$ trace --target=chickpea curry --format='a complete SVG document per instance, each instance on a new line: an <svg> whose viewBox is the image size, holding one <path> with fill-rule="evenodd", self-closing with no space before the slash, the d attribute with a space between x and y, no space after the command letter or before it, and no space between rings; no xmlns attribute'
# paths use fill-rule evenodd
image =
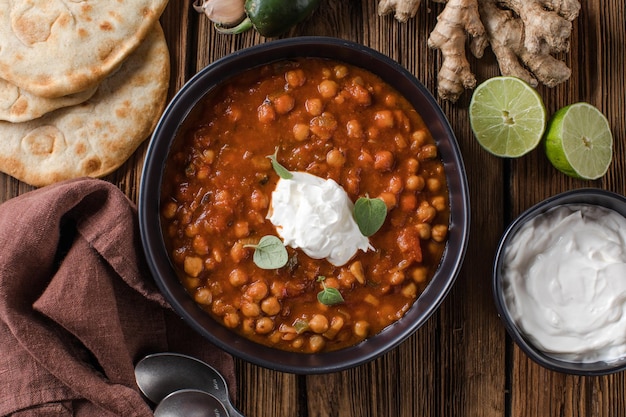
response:
<svg viewBox="0 0 626 417"><path fill-rule="evenodd" d="M181 129L168 158L162 189L161 214L165 243L181 282L196 303L223 325L256 342L283 350L310 353L335 350L357 344L401 318L422 292L437 269L446 244L450 214L446 177L436 144L416 110L402 95L369 71L340 62L318 58L302 58L269 64L233 77L206 96ZM272 164L271 154L287 171L308 173L326 180L333 179L354 203L361 197L382 199L388 211L381 228L369 237L369 250L360 250L343 265L335 265L326 259L314 259L300 249L286 246L288 261L279 268L263 269L253 262L255 247L264 236L280 236L278 228L268 220L273 194L280 179ZM326 303L329 291L340 298Z"/></svg>

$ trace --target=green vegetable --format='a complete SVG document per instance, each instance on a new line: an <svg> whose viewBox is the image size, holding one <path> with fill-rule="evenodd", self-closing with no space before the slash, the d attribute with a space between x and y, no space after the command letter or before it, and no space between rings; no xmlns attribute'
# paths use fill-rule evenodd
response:
<svg viewBox="0 0 626 417"><path fill-rule="evenodd" d="M291 179L293 176L293 174L278 162L277 159L278 147L276 147L275 152L273 155L269 155L267 156L271 161L272 166L275 171L279 176L280 177L284 179Z"/></svg>
<svg viewBox="0 0 626 417"><path fill-rule="evenodd" d="M277 236L267 235L262 237L257 245L248 244L243 247L251 247L255 248L253 259L254 263L260 268L265 269L277 269L286 265L288 260L288 253L282 241Z"/></svg>
<svg viewBox="0 0 626 417"><path fill-rule="evenodd" d="M231 27L225 27L218 24L214 25L219 32L227 34L238 34L246 31L253 27L261 35L267 37L275 37L284 33L306 18L319 6L320 0L246 0L244 6L247 16L242 22L235 26Z"/></svg>
<svg viewBox="0 0 626 417"><path fill-rule="evenodd" d="M317 294L317 298L320 303L330 306L343 303L344 299L340 292L336 288L327 287L323 281L327 278L323 276L319 276L317 281L322 283L323 289Z"/></svg>
<svg viewBox="0 0 626 417"><path fill-rule="evenodd" d="M354 209L354 217L359 229L364 236L369 237L378 231L384 222L387 214L387 208L385 203L382 199L378 198L361 197L355 202Z"/></svg>

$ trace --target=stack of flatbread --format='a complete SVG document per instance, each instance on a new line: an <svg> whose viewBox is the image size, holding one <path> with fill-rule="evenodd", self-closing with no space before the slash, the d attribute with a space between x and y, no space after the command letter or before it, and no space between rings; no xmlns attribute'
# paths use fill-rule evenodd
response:
<svg viewBox="0 0 626 417"><path fill-rule="evenodd" d="M0 0L0 170L28 184L41 186L67 179L85 176L101 177L112 172L125 162L153 130L165 106L170 76L169 52L159 20L168 0Z"/></svg>

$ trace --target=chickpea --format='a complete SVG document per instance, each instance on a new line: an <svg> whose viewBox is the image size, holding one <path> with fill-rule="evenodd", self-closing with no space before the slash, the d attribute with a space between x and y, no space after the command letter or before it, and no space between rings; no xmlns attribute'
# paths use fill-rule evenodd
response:
<svg viewBox="0 0 626 417"><path fill-rule="evenodd" d="M315 314L309 321L309 329L313 332L319 334L323 333L327 331L329 327L329 322L326 316L322 314Z"/></svg>
<svg viewBox="0 0 626 417"><path fill-rule="evenodd" d="M323 80L318 86L318 91L321 95L321 96L325 98L329 98L333 97L337 94L338 88L338 86L336 82L332 80Z"/></svg>
<svg viewBox="0 0 626 417"><path fill-rule="evenodd" d="M361 138L363 135L363 129L361 123L357 120L351 120L346 123L346 128L348 137L356 139Z"/></svg>
<svg viewBox="0 0 626 417"><path fill-rule="evenodd" d="M436 211L434 207L430 206L429 202L422 202L417 209L417 215L416 217L419 222L424 223L429 223L433 220L436 215Z"/></svg>
<svg viewBox="0 0 626 417"><path fill-rule="evenodd" d="M280 281L273 281L270 287L271 294L275 297L280 300L280 299L285 298L284 297L286 293L286 287L284 283Z"/></svg>
<svg viewBox="0 0 626 417"><path fill-rule="evenodd" d="M405 278L405 273L402 271L393 271L395 272L391 273L389 281L391 285L398 285L404 282Z"/></svg>
<svg viewBox="0 0 626 417"><path fill-rule="evenodd" d="M271 296L262 301L261 305L261 309L266 315L273 316L279 314L281 310L281 305L277 298L273 296Z"/></svg>
<svg viewBox="0 0 626 417"><path fill-rule="evenodd" d="M387 188L388 191L394 193L398 193L402 190L403 186L403 182L402 178L396 175L395 175L390 178L388 187Z"/></svg>
<svg viewBox="0 0 626 417"><path fill-rule="evenodd" d="M290 70L285 73L285 79L289 87L298 87L303 86L306 81L306 77L304 71L301 69L296 69L294 70Z"/></svg>
<svg viewBox="0 0 626 417"><path fill-rule="evenodd" d="M403 135L399 134L397 134L394 136L394 140L396 144L396 146L400 149L404 149L408 147L408 144L406 140Z"/></svg>
<svg viewBox="0 0 626 417"><path fill-rule="evenodd" d="M445 241L448 231L448 227L445 225L434 225L432 228L432 234L431 236L433 240L437 242L441 242Z"/></svg>
<svg viewBox="0 0 626 417"><path fill-rule="evenodd" d="M310 337L309 342L309 348L311 352L317 352L323 349L325 345L325 341L323 337L319 335L314 335Z"/></svg>
<svg viewBox="0 0 626 417"><path fill-rule="evenodd" d="M348 75L349 71L346 65L338 65L334 67L334 74L337 79L341 79L346 77Z"/></svg>
<svg viewBox="0 0 626 417"><path fill-rule="evenodd" d="M259 122L266 124L274 121L276 117L276 113L274 109L269 102L263 102L257 109L257 115Z"/></svg>
<svg viewBox="0 0 626 417"><path fill-rule="evenodd" d="M365 275L363 266L361 261L355 261L349 266L349 270L360 284L365 284Z"/></svg>
<svg viewBox="0 0 626 417"><path fill-rule="evenodd" d="M184 260L183 268L186 274L192 277L198 277L203 270L203 262L202 258L198 257L186 256Z"/></svg>
<svg viewBox="0 0 626 417"><path fill-rule="evenodd" d="M379 195L379 196L385 203L387 207L388 211L392 209L396 206L397 202L397 198L395 194L393 193L388 192L384 192Z"/></svg>
<svg viewBox="0 0 626 417"><path fill-rule="evenodd" d="M256 210L261 210L266 209L269 205L269 199L267 195L261 191L256 189L252 191L250 199L250 206Z"/></svg>
<svg viewBox="0 0 626 417"><path fill-rule="evenodd" d="M259 304L243 300L240 309L242 314L246 317L254 318L260 316L261 312L261 310Z"/></svg>
<svg viewBox="0 0 626 417"><path fill-rule="evenodd" d="M240 321L241 320L239 315L238 314L233 312L228 312L230 313L225 314L223 318L223 322L226 327L229 328L235 328L239 325Z"/></svg>
<svg viewBox="0 0 626 417"><path fill-rule="evenodd" d="M199 234L195 236L194 237L192 243L193 248L195 253L199 255L208 255L209 251L209 247L205 237Z"/></svg>
<svg viewBox="0 0 626 417"><path fill-rule="evenodd" d="M412 143L413 141L414 146L420 147L424 145L426 143L427 139L427 133L423 128L412 133L411 137Z"/></svg>
<svg viewBox="0 0 626 417"><path fill-rule="evenodd" d="M415 298L417 295L417 286L412 282L411 282L405 286L401 291L402 295L408 298Z"/></svg>
<svg viewBox="0 0 626 417"><path fill-rule="evenodd" d="M304 344L304 339L301 337L297 337L299 338L294 339L291 345L293 349L300 349Z"/></svg>
<svg viewBox="0 0 626 417"><path fill-rule="evenodd" d="M395 95L391 94L387 94L383 99L386 107L395 107L397 104L397 98Z"/></svg>
<svg viewBox="0 0 626 417"><path fill-rule="evenodd" d="M312 133L318 137L323 140L327 140L331 138L337 128L337 121L331 113L325 112L320 115L311 119L310 124L310 129Z"/></svg>
<svg viewBox="0 0 626 417"><path fill-rule="evenodd" d="M370 324L366 321L362 320L359 320L354 324L353 331L355 335L361 338L365 338L368 336L370 328Z"/></svg>
<svg viewBox="0 0 626 417"><path fill-rule="evenodd" d="M285 93L274 98L273 103L275 109L278 114L285 114L289 112L293 109L295 105L295 101L294 97L289 94Z"/></svg>
<svg viewBox="0 0 626 417"><path fill-rule="evenodd" d="M431 200L431 204L436 210L440 212L444 211L447 207L446 200L444 196L436 196Z"/></svg>
<svg viewBox="0 0 626 417"><path fill-rule="evenodd" d="M310 115L314 116L318 116L322 114L323 110L323 104L321 100L316 98L310 98L305 101L305 108Z"/></svg>
<svg viewBox="0 0 626 417"><path fill-rule="evenodd" d="M212 304L212 295L211 291L207 288L206 287L197 288L194 294L194 301L199 304L208 305Z"/></svg>
<svg viewBox="0 0 626 417"><path fill-rule="evenodd" d="M411 277L413 281L419 284L425 283L427 279L428 275L428 271L426 267L421 266L414 268L411 272Z"/></svg>
<svg viewBox="0 0 626 417"><path fill-rule="evenodd" d="M331 320L329 328L323 335L326 338L330 340L334 339L340 330L343 328L344 324L344 319L340 316L334 316Z"/></svg>
<svg viewBox="0 0 626 417"><path fill-rule="evenodd" d="M426 180L426 187L429 191L433 192L437 192L441 190L442 185L441 181L437 178L430 178Z"/></svg>
<svg viewBox="0 0 626 417"><path fill-rule="evenodd" d="M248 282L248 278L249 278L248 274L244 270L239 268L235 268L230 272L229 277L229 283L235 287L240 287Z"/></svg>
<svg viewBox="0 0 626 417"><path fill-rule="evenodd" d="M388 110L379 110L374 115L374 122L377 127L381 129L392 128L394 127L394 117L392 112Z"/></svg>
<svg viewBox="0 0 626 417"><path fill-rule="evenodd" d="M391 170L394 164L394 155L389 151L383 150L375 153L374 158L374 169L381 171L387 171Z"/></svg>
<svg viewBox="0 0 626 417"><path fill-rule="evenodd" d="M297 141L302 141L306 140L309 136L310 130L309 125L301 123L298 123L294 125L293 130L294 139Z"/></svg>
<svg viewBox="0 0 626 417"><path fill-rule="evenodd" d="M326 155L326 162L327 162L329 166L334 167L340 168L341 167L345 164L346 160L345 156L344 155L340 150L336 149L331 149Z"/></svg>
<svg viewBox="0 0 626 417"><path fill-rule="evenodd" d="M406 189L412 191L420 191L424 189L426 183L423 177L418 175L411 175L406 179L405 186Z"/></svg>
<svg viewBox="0 0 626 417"><path fill-rule="evenodd" d="M269 292L269 289L265 281L259 281L256 281L249 285L245 292L245 296L252 300L257 302L265 298Z"/></svg>
<svg viewBox="0 0 626 417"><path fill-rule="evenodd" d="M249 249L245 248L243 243L240 240L231 247L230 252L230 257L237 263L238 263L245 259L249 256ZM222 261L217 259L216 259L218 263Z"/></svg>
<svg viewBox="0 0 626 417"><path fill-rule="evenodd" d="M422 146L419 150L417 155L418 159L418 160L423 161L437 158L438 152L436 145L430 144L429 144Z"/></svg>
<svg viewBox="0 0 626 417"><path fill-rule="evenodd" d="M168 202L163 206L162 210L162 214L166 219L170 220L174 218L176 214L178 207L175 202Z"/></svg>
<svg viewBox="0 0 626 417"><path fill-rule="evenodd" d="M419 237L423 240L427 240L431 238L431 225L427 223L420 223L415 226Z"/></svg>
<svg viewBox="0 0 626 417"><path fill-rule="evenodd" d="M233 231L235 235L235 237L240 238L247 237L250 233L249 223L246 221L242 220L234 223L233 227Z"/></svg>
<svg viewBox="0 0 626 417"><path fill-rule="evenodd" d="M407 167L407 171L411 174L416 174L419 169L420 165L419 161L415 158L410 158L406 160Z"/></svg>
<svg viewBox="0 0 626 417"><path fill-rule="evenodd" d="M257 320L255 330L258 334L266 334L270 332L274 329L274 322L268 317L262 317Z"/></svg>
<svg viewBox="0 0 626 417"><path fill-rule="evenodd" d="M251 158L250 157L250 161L255 170L260 171L267 171L271 169L272 169L271 161L266 156L260 155L256 155Z"/></svg>

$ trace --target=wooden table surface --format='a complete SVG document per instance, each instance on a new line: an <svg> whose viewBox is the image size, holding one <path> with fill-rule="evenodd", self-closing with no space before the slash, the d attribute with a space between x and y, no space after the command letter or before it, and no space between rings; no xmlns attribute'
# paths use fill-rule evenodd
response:
<svg viewBox="0 0 626 417"><path fill-rule="evenodd" d="M542 199L563 191L585 187L605 188L626 195L626 7L623 0L582 0L582 10L574 25L570 53L561 56L573 70L571 80L554 88L539 88L550 114L565 105L579 101L591 102L607 115L614 135L614 160L606 176L597 181L573 180L554 170L540 148L517 160L503 160L486 153L476 142L470 130L467 111L471 92L465 93L457 103L439 101L457 137L466 166L471 198L471 237L464 265L453 289L440 308L421 329L397 348L371 363L340 373L311 376L298 376L265 369L237 360L238 386L237 406L249 417L313 417L470 416L501 417L626 416L626 372L600 377L578 377L547 371L531 361L512 343L496 314L490 286L491 270L496 245L506 225L517 215ZM390 16L378 17L376 0L322 0L322 4L313 16L284 36L311 35L333 36L362 43L393 58L410 71L436 96L436 76L441 60L440 52L428 49L427 40L444 5L424 0L415 18L401 24ZM174 94L189 77L214 60L245 47L269 41L252 31L236 36L217 34L205 17L192 9L190 0L171 0L161 20L166 32L172 56L172 80L170 94ZM136 200L146 141L122 168L106 178ZM479 81L499 74L495 59L489 49L483 58L470 61ZM33 188L0 173L0 202Z"/></svg>

